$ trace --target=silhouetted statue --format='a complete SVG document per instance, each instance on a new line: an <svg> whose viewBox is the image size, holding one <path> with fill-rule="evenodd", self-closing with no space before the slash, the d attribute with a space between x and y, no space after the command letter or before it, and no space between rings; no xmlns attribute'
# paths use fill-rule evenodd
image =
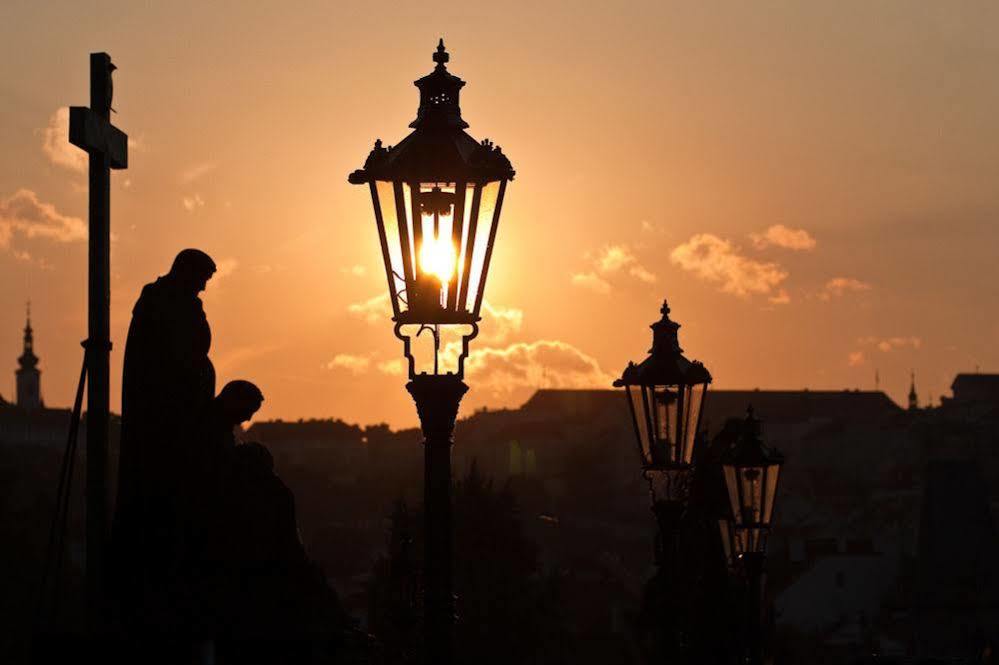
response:
<svg viewBox="0 0 999 665"><path fill-rule="evenodd" d="M185 449L193 443L196 422L214 397L215 371L208 357L212 334L199 297L217 267L209 256L197 249L185 249L177 255L168 274L145 286L134 308L125 348L122 390L122 422L118 493L113 536L112 570L123 606L123 615L140 629L169 630L169 620L161 615L172 611L166 593L173 583L180 535L178 519L178 487L184 474L183 461L190 457Z"/></svg>
<svg viewBox="0 0 999 665"><path fill-rule="evenodd" d="M214 636L228 620L230 597L239 594L239 588L245 581L235 563L242 556L240 544L242 527L237 518L239 498L243 493L242 473L239 469L235 429L253 416L263 403L263 395L255 385L247 381L237 380L228 383L200 414L197 433L192 444L184 450L184 476L180 488L180 517L182 522L180 575L188 602L184 611L189 613L188 624L193 632Z"/></svg>
<svg viewBox="0 0 999 665"><path fill-rule="evenodd" d="M239 662L246 656L270 663L259 650L268 648L263 642L323 639L337 641L347 622L336 596L317 567L307 558L298 533L293 492L275 475L272 455L261 443L238 443L233 430L251 418L261 405L264 397L255 385L246 381L228 382L203 413L200 433L187 455L181 516L185 527L180 575L184 588L182 606L192 633L220 641L223 652L228 644L232 661ZM241 651L250 642L249 652Z"/></svg>

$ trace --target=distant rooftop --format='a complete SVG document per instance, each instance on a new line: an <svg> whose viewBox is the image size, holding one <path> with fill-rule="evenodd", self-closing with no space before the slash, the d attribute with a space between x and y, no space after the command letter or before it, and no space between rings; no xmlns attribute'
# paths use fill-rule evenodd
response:
<svg viewBox="0 0 999 665"><path fill-rule="evenodd" d="M956 376L951 386L953 394L953 398L944 398L944 405L999 404L999 374L962 373Z"/></svg>
<svg viewBox="0 0 999 665"><path fill-rule="evenodd" d="M760 418L772 423L789 423L828 419L834 419L849 422L882 422L903 413L902 409L884 393L879 391L743 390L709 390L706 400L704 419L715 426L719 426L730 418L744 417L747 406L752 405ZM565 390L543 389L536 392L522 408L526 411L566 411L579 414L607 409L627 409L623 391L607 390Z"/></svg>

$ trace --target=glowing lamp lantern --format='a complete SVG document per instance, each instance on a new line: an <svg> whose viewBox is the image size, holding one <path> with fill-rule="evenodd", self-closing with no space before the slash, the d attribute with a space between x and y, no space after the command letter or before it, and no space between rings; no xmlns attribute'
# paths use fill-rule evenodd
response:
<svg viewBox="0 0 999 665"><path fill-rule="evenodd" d="M651 325L653 333L653 345L649 356L639 364L630 363L614 386L625 388L643 469L655 492L659 480L668 484L660 490L668 495L656 498L670 500L680 498L676 493L680 489L669 482L690 470L708 385L713 378L701 362L687 360L678 343L679 324L670 320L668 303L663 302L661 320Z"/></svg>
<svg viewBox="0 0 999 665"><path fill-rule="evenodd" d="M403 341L409 366L408 390L415 400L424 436L424 640L426 661L446 665L453 662L454 595L452 590L451 449L459 402L468 388L462 377L470 340L477 335L484 290L507 184L516 175L508 158L490 140L477 141L464 131L469 126L461 117L459 94L465 83L446 69L449 58L442 39L433 56L435 69L414 83L420 92L420 106L410 134L394 146L384 147L378 139L362 167L349 175L350 184L367 184L372 200L397 337ZM439 372L440 326L452 326L461 330L462 344L455 372ZM412 338L429 329L434 337L433 373L417 372L410 348ZM404 326L416 327L415 335L406 333Z"/></svg>
<svg viewBox="0 0 999 665"><path fill-rule="evenodd" d="M507 183L515 173L508 158L488 140L477 141L464 131L469 125L462 119L458 96L465 82L447 70L448 55L441 40L433 57L436 66L431 73L414 82L420 93L420 106L410 134L395 146L384 147L379 139L362 167L348 177L352 184L367 184L371 195L397 333L402 325L415 324L430 326L453 324L470 325L477 331L484 290Z"/></svg>
<svg viewBox="0 0 999 665"><path fill-rule="evenodd" d="M783 456L766 446L762 441L760 421L755 417L750 406L738 439L722 460L722 464L731 511L730 518L721 522L722 536L727 555L733 560L741 558L749 554L764 554L772 523L779 476L784 460Z"/></svg>

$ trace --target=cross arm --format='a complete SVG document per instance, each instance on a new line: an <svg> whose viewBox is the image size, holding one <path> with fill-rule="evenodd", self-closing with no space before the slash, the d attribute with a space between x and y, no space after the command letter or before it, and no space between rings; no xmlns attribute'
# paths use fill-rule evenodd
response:
<svg viewBox="0 0 999 665"><path fill-rule="evenodd" d="M69 142L89 153L100 152L108 154L111 169L126 169L128 165L127 144L127 135L91 109L87 107L70 107Z"/></svg>

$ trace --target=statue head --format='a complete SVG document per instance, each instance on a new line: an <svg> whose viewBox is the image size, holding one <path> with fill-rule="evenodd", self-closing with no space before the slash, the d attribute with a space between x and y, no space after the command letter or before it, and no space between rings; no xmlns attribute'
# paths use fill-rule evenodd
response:
<svg viewBox="0 0 999 665"><path fill-rule="evenodd" d="M204 290L208 281L217 270L216 265L209 255L198 249L183 249L175 258L168 275L180 286L182 290L196 296Z"/></svg>
<svg viewBox="0 0 999 665"><path fill-rule="evenodd" d="M233 426L238 425L249 420L260 408L264 399L262 393L256 385L248 381L242 380L235 380L227 383L215 398L215 403L225 421Z"/></svg>

